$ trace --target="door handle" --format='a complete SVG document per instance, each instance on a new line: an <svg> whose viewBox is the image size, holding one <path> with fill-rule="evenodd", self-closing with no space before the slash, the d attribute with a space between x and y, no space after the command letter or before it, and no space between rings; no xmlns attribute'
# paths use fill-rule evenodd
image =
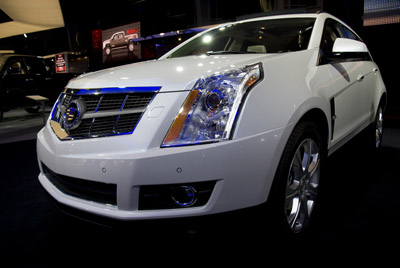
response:
<svg viewBox="0 0 400 268"><path fill-rule="evenodd" d="M358 82L362 82L364 80L365 76L360 74L359 76L358 74L357 80Z"/></svg>

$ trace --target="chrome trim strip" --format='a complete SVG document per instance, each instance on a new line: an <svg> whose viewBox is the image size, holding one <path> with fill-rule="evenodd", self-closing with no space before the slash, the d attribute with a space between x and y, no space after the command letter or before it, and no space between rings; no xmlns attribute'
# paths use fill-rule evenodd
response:
<svg viewBox="0 0 400 268"><path fill-rule="evenodd" d="M113 88L108 88L86 89L79 89L67 88L65 92L66 94L81 95L95 95L104 94L133 93L157 93L161 88L161 86L151 86L147 87L135 87Z"/></svg>
<svg viewBox="0 0 400 268"><path fill-rule="evenodd" d="M117 110L104 111L96 112L87 112L83 115L82 119L96 118L101 117L111 116L128 114L137 113L141 113L146 109L144 108L131 108L133 109Z"/></svg>

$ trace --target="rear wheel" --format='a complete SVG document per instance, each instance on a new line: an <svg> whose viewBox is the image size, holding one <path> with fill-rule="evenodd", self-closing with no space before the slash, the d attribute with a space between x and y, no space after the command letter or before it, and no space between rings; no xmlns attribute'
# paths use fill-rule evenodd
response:
<svg viewBox="0 0 400 268"><path fill-rule="evenodd" d="M375 122L374 126L375 126L374 130L375 134L375 148L379 148L382 146L383 134L383 110L382 106L379 106L376 116Z"/></svg>
<svg viewBox="0 0 400 268"><path fill-rule="evenodd" d="M363 143L362 148L364 148L369 154L373 154L377 152L382 146L384 128L383 127L384 124L383 111L384 110L383 105L379 105L377 111L375 115L375 119L373 123L371 123L361 135L361 142Z"/></svg>
<svg viewBox="0 0 400 268"><path fill-rule="evenodd" d="M134 44L131 40L128 44L128 49L131 53L134 49Z"/></svg>

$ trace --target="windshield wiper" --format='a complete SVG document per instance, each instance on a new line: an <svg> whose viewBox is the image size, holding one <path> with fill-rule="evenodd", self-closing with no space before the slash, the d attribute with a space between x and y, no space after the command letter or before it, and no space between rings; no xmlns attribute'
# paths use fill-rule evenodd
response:
<svg viewBox="0 0 400 268"><path fill-rule="evenodd" d="M207 56L212 55L229 54L253 54L257 52L241 51L210 51L206 52L206 54Z"/></svg>

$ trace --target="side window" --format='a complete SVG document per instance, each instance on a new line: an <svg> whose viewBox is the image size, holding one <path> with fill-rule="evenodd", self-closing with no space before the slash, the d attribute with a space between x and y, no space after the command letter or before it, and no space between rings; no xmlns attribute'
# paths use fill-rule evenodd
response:
<svg viewBox="0 0 400 268"><path fill-rule="evenodd" d="M29 74L33 75L37 75L46 74L48 71L45 65L43 60L39 58L31 57L26 57L25 60Z"/></svg>
<svg viewBox="0 0 400 268"><path fill-rule="evenodd" d="M25 68L24 62L23 62L22 58L10 58L7 63L6 68L6 75L19 75L26 74L27 72Z"/></svg>
<svg viewBox="0 0 400 268"><path fill-rule="evenodd" d="M338 28L341 34L341 37L344 38L351 39L359 41L363 41L355 35L352 31L345 26L341 24L338 23Z"/></svg>
<svg viewBox="0 0 400 268"><path fill-rule="evenodd" d="M361 41L352 31L345 26L338 22L334 20L330 19L328 19L325 24L325 26L321 42L321 48L323 52L332 52L334 42L335 42L336 38L344 38L351 39L359 41Z"/></svg>
<svg viewBox="0 0 400 268"><path fill-rule="evenodd" d="M332 52L334 41L335 43L336 38L341 37L339 30L338 32L337 24L334 20L328 19L325 24L325 26L321 42L321 50L326 53L327 52Z"/></svg>
<svg viewBox="0 0 400 268"><path fill-rule="evenodd" d="M357 35L344 25L335 20L331 19L327 19L325 23L323 34L321 40L320 49L320 53L318 61L318 65L333 63L333 62L354 61L370 61L371 59L369 53L350 53L352 52L344 53L333 53L333 45L337 38L342 38L351 39L362 42L362 41Z"/></svg>

